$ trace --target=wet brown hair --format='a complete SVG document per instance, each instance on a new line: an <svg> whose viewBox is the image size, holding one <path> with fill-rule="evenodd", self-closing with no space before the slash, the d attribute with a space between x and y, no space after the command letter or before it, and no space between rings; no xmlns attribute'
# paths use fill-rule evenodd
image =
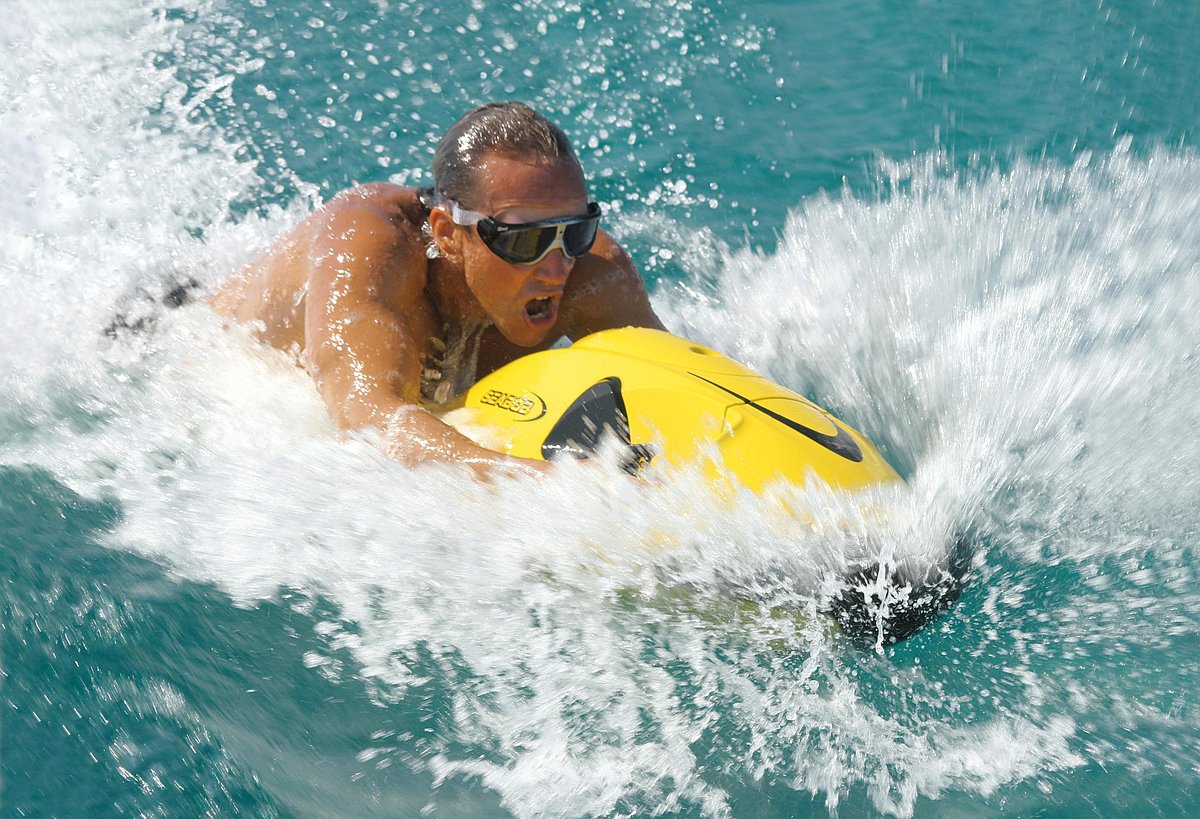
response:
<svg viewBox="0 0 1200 819"><path fill-rule="evenodd" d="M475 172L484 155L492 153L507 157L551 162L568 161L579 167L579 161L568 139L561 129L545 117L520 101L487 103L471 110L446 131L436 148L432 166L435 185L434 197L438 202L449 198L468 208L476 207L475 197L477 182Z"/></svg>

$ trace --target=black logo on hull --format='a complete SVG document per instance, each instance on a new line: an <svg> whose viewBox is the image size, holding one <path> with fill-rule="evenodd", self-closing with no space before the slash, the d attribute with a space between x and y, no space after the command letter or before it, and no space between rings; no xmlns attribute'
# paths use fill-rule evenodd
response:
<svg viewBox="0 0 1200 819"><path fill-rule="evenodd" d="M479 400L482 405L493 406L513 413L520 416L528 416L532 412L538 413L532 417L521 417L514 420L518 422L529 422L539 420L547 413L547 404L537 393L529 392L523 395L518 395L494 389L485 393ZM540 403L540 411L536 408ZM532 399L526 396L532 395Z"/></svg>
<svg viewBox="0 0 1200 819"><path fill-rule="evenodd" d="M853 462L861 462L863 458L862 451L851 435L837 423L830 419L837 431L837 435L831 436L814 430L771 410L732 390L695 373L688 373L731 395L776 421L801 434L834 453Z"/></svg>

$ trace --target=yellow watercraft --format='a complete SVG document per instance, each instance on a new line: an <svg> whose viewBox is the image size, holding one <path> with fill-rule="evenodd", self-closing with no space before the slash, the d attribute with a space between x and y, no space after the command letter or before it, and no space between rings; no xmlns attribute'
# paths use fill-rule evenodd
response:
<svg viewBox="0 0 1200 819"><path fill-rule="evenodd" d="M714 350L663 331L625 327L592 334L567 347L534 353L512 362L480 380L466 393L453 421L487 447L518 457L551 460L563 457L590 458L602 447L616 445L629 472L701 464L719 491L740 484L757 493L782 480L801 486L818 479L835 490L858 491L903 482L899 475L861 433L802 396ZM933 566L925 578L877 581L881 569L877 564L858 568L847 577L845 591L831 603L831 611L846 632L861 641L891 643L908 636L936 617L959 594L965 554L956 552L950 570Z"/></svg>
<svg viewBox="0 0 1200 819"><path fill-rule="evenodd" d="M629 448L629 469L649 469L663 462L678 466L701 461L714 478L738 482L757 492L779 479L802 485L813 475L836 489L856 490L901 480L866 437L812 402L714 350L659 330L624 328L595 333L566 348L548 350L520 358L481 380L467 393L463 405L470 410L470 421L493 432L487 439L491 448L520 457L551 460L561 456L590 457L607 434Z"/></svg>

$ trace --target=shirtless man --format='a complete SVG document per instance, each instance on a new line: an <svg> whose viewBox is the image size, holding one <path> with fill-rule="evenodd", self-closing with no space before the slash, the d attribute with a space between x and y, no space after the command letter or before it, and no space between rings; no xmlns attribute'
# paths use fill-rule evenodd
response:
<svg viewBox="0 0 1200 819"><path fill-rule="evenodd" d="M260 339L296 354L312 376L337 425L345 430L374 429L382 433L388 451L407 465L441 459L467 463L483 476L494 468L544 470L548 464L502 455L479 447L428 411L448 405L476 380L519 356L548 347L563 335L573 340L599 330L630 325L662 329L637 271L622 248L598 227L600 207L588 201L582 168L563 132L538 113L519 103L495 103L472 110L448 130L437 147L433 163L434 187L425 191L377 182L341 192L225 284L212 299L214 310L241 322L254 322Z"/></svg>

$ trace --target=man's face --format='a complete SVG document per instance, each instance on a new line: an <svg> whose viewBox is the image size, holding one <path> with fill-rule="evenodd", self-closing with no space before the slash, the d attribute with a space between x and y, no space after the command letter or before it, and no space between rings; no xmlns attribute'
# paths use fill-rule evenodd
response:
<svg viewBox="0 0 1200 819"><path fill-rule="evenodd" d="M500 258L489 249L473 226L458 228L467 232L462 245L465 276L468 287L486 314L509 342L528 347L541 343L557 324L563 292L574 263L557 248L533 265L514 265ZM501 222L512 223L533 222L558 217L585 214L587 209L586 193L580 169L571 161L535 164L491 154L478 169L479 185L477 199L467 205Z"/></svg>

